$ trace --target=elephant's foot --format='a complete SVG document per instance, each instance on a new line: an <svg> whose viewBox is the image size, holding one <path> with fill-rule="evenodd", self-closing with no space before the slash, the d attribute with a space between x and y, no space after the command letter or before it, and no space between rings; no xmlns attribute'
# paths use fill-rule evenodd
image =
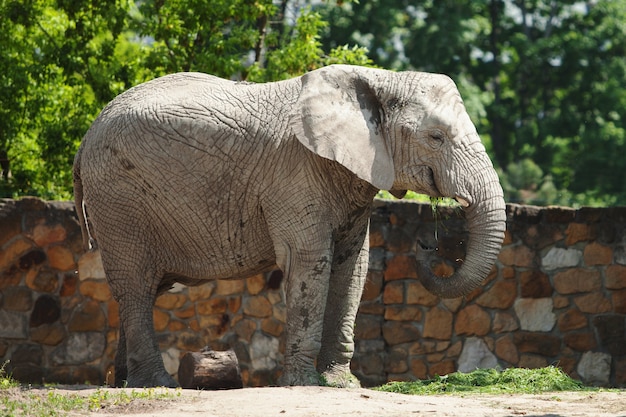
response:
<svg viewBox="0 0 626 417"><path fill-rule="evenodd" d="M356 376L352 374L348 364L343 366L331 366L321 374L322 384L326 386L340 388L360 388L361 386L360 382Z"/></svg>
<svg viewBox="0 0 626 417"><path fill-rule="evenodd" d="M172 377L172 376L165 372L158 372L160 373L155 373L151 376L146 378L144 377L135 377L130 375L125 386L131 388L161 387L174 388L180 387L179 385Z"/></svg>
<svg viewBox="0 0 626 417"><path fill-rule="evenodd" d="M309 371L305 371L293 372L285 371L278 381L280 386L319 386L321 381L320 380L320 375L314 370Z"/></svg>

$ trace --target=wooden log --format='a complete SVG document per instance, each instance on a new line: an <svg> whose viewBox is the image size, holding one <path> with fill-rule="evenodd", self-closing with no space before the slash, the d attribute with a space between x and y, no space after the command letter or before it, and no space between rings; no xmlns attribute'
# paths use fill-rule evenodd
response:
<svg viewBox="0 0 626 417"><path fill-rule="evenodd" d="M189 389L203 389L212 390L242 388L243 386L240 369L237 358L233 350L221 351L214 351L206 346L201 352L189 352L184 355L180 362L178 372L178 379L182 388Z"/></svg>

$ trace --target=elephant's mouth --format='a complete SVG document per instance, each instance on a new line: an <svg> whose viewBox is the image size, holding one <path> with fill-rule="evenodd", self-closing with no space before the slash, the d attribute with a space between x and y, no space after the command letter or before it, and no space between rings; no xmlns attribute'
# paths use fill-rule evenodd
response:
<svg viewBox="0 0 626 417"><path fill-rule="evenodd" d="M430 189L428 195L432 197L449 197L455 199L464 209L469 207L472 203L472 199L468 196L464 195L460 195L460 193L451 193L443 191L444 187L438 186L436 179L433 169L429 167L425 167L426 172L427 184Z"/></svg>

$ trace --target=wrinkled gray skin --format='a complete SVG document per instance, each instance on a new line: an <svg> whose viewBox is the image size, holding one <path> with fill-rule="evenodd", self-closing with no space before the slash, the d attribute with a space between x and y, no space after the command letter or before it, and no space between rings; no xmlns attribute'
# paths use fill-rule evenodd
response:
<svg viewBox="0 0 626 417"><path fill-rule="evenodd" d="M399 72L338 65L323 68L287 81L263 84L237 83L198 73L173 74L142 84L120 95L103 110L84 138L74 164L75 198L86 241L99 246L108 281L120 306L121 331L116 363L116 383L133 387L177 385L164 369L153 330L152 309L156 297L177 281L191 286L204 280L251 276L277 264L283 271L287 309L285 364L281 385L316 385L321 373L328 383L344 386L356 382L348 367L354 350L353 328L368 266L368 230L372 199L380 188L401 196L408 190L430 195L455 197L465 208L470 234L466 260L453 277L437 278L423 264L418 271L427 289L442 297L459 297L478 287L490 270L499 251L505 226L505 206L500 183L453 82L446 76L414 72Z"/></svg>

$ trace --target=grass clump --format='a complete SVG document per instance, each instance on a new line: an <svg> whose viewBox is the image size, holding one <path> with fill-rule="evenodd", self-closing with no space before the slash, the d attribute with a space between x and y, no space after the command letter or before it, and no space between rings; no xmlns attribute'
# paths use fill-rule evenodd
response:
<svg viewBox="0 0 626 417"><path fill-rule="evenodd" d="M455 393L501 393L532 394L556 391L577 391L586 389L582 383L571 378L557 367L552 366L538 369L510 368L502 371L494 369L478 369L469 373L456 372L445 376L438 376L429 380L405 382L391 382L375 389L382 391L416 395Z"/></svg>
<svg viewBox="0 0 626 417"><path fill-rule="evenodd" d="M113 412L120 407L124 409L136 403L140 409L146 408L140 404L161 400L171 400L182 395L180 390L173 392L166 389L151 388L142 390L121 390L109 391L99 388L89 394L69 393L59 393L53 387L39 388L23 387L5 371L6 363L0 367L0 416L7 417L20 416L51 417L75 415L77 413L92 412L105 409L109 412Z"/></svg>

